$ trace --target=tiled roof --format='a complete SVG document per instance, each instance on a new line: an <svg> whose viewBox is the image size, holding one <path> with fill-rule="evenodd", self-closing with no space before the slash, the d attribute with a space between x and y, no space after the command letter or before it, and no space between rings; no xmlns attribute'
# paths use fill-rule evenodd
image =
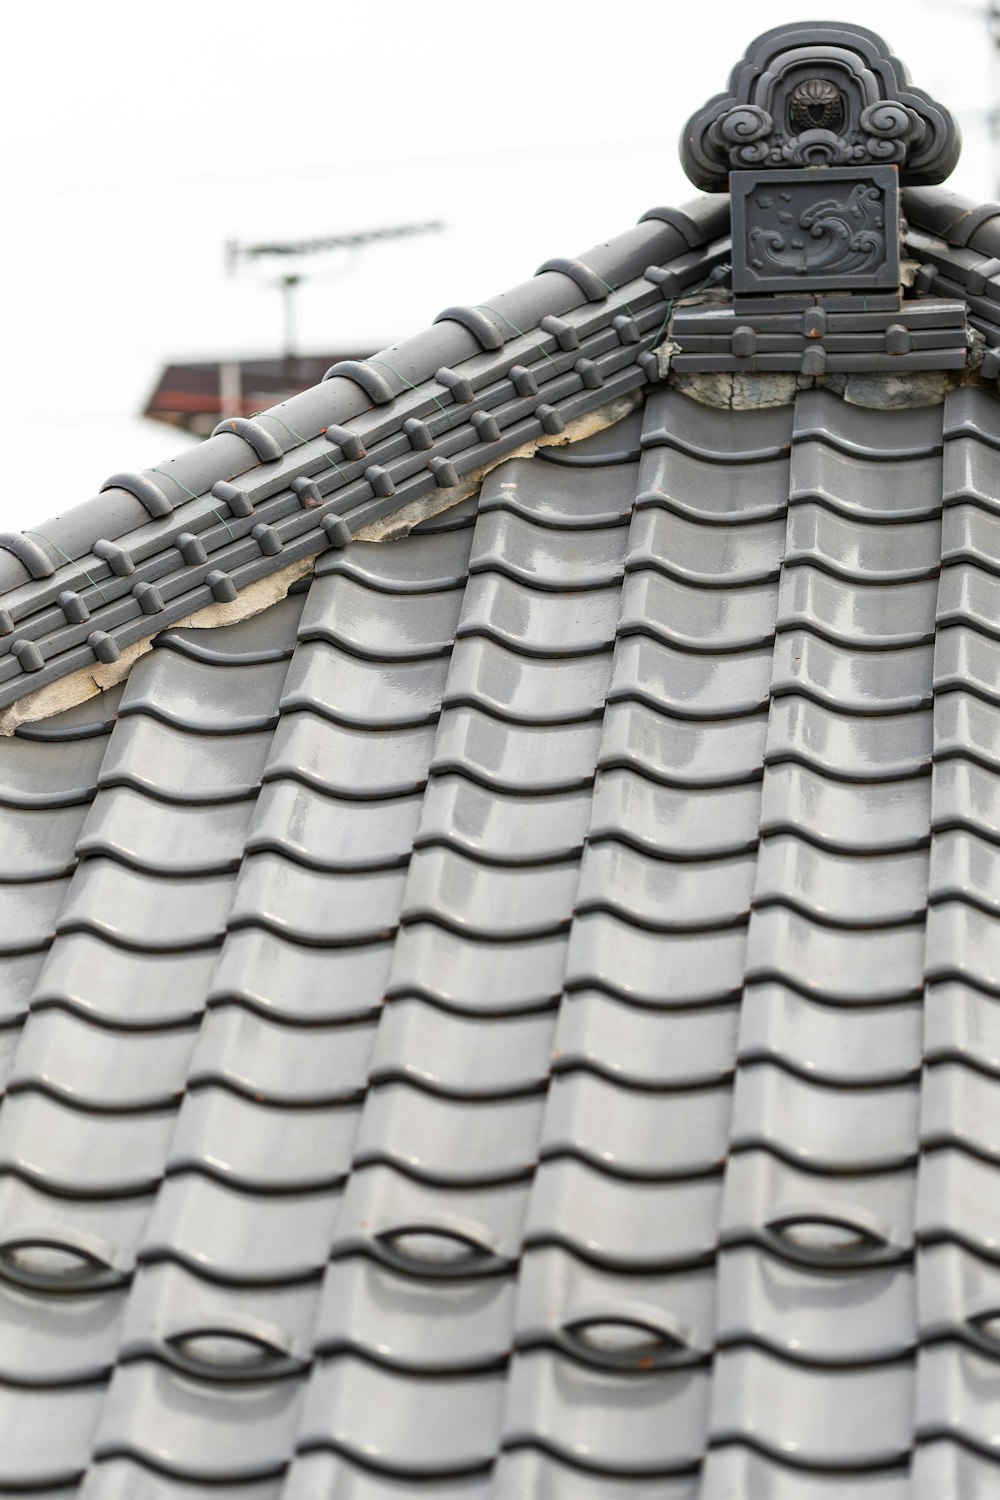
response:
<svg viewBox="0 0 1000 1500"><path fill-rule="evenodd" d="M490 473L481 494L398 540L334 548L284 602L234 627L163 632L123 686L2 742L3 1102L0 1124L0 1485L98 1500L395 1500L418 1494L518 1500L691 1499L985 1496L995 1487L997 998L998 656L1000 404L983 389L953 389L942 406L876 412L815 389L776 409L718 411L664 388L603 434Z"/></svg>
<svg viewBox="0 0 1000 1500"><path fill-rule="evenodd" d="M984 1500L996 1492L1000 1369L1000 747L1000 207L976 208L931 185L907 189L900 271L897 184L943 177L959 148L953 124L869 31L820 22L765 34L684 134L697 181L734 188L733 234L725 195L648 214L636 228L482 306L449 308L419 337L365 361L340 362L317 387L144 474L115 475L96 499L0 546L0 1495L70 1500L841 1500ZM819 227L819 252L782 226Z"/></svg>

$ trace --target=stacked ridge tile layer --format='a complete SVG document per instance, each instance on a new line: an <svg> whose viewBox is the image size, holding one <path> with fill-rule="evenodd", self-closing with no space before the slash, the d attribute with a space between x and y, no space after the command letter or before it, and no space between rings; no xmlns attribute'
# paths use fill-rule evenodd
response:
<svg viewBox="0 0 1000 1500"><path fill-rule="evenodd" d="M498 1500L922 1499L995 1495L1000 1348L1000 643L1000 404L976 389L919 410L871 411L811 389L785 407L731 413L663 389L603 435L495 470L479 496L398 541L330 550L298 593L237 627L165 632L120 688L0 743L3 902L0 1151L0 1493L88 1500L398 1500L415 1495Z"/></svg>

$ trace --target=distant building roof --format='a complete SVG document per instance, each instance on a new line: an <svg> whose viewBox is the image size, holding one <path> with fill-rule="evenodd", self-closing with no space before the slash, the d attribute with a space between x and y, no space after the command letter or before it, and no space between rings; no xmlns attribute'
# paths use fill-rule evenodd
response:
<svg viewBox="0 0 1000 1500"><path fill-rule="evenodd" d="M171 364L164 368L143 411L144 416L175 426L207 438L225 415L251 417L265 407L297 394L320 381L328 368L338 360L364 358L360 353L211 360Z"/></svg>
<svg viewBox="0 0 1000 1500"><path fill-rule="evenodd" d="M431 329L142 474L117 475L96 499L0 546L0 830L0 1079L0 1490L98 1500L404 1500L733 1500L924 1500L995 1492L1000 1258L998 1239L1000 716L1000 206L974 207L935 186L904 188L903 295L871 287L736 293L731 282L757 223L734 246L726 195L647 215L635 229L479 308L449 308ZM926 102L867 34L830 24L755 43L724 105L775 151L853 151L849 117L898 82L901 114L879 113L869 139L933 168ZM825 221L857 212L866 226L844 240L862 279L896 253L883 218L896 184L859 159L863 182L817 177ZM780 177L733 184L749 214L783 212ZM766 243L786 266L803 250L780 218Z"/></svg>

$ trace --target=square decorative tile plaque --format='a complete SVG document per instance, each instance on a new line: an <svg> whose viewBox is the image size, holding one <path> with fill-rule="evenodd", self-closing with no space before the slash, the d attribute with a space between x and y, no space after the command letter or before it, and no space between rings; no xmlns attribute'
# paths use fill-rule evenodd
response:
<svg viewBox="0 0 1000 1500"><path fill-rule="evenodd" d="M733 241L733 289L738 293L849 291L898 288L900 276L900 252L898 168L889 165L859 168L815 168L792 170L736 171L730 174Z"/></svg>

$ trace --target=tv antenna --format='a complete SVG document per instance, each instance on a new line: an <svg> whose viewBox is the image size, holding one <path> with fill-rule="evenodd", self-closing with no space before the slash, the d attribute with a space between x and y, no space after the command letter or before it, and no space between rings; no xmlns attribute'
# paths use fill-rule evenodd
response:
<svg viewBox="0 0 1000 1500"><path fill-rule="evenodd" d="M356 251L374 243L442 231L445 226L441 220L387 226L321 237L296 240L243 243L234 239L227 240L225 246L225 264L228 275L236 275L243 263L270 259L299 261L314 254L341 250ZM282 292L283 312L283 357L289 361L297 356L296 292L307 276L297 267L280 275L274 283Z"/></svg>

